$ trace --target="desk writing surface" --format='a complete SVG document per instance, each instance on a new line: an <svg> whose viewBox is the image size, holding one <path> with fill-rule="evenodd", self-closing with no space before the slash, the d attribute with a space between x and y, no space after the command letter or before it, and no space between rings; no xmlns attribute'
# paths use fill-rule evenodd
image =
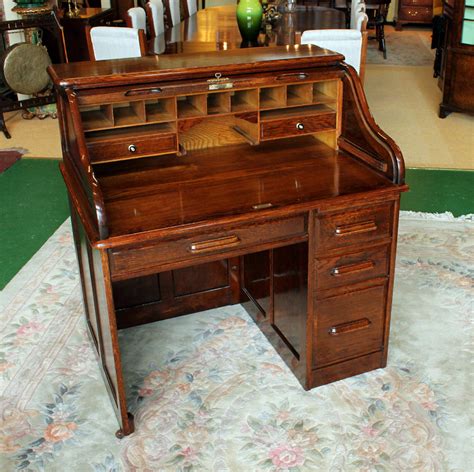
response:
<svg viewBox="0 0 474 472"><path fill-rule="evenodd" d="M292 140L264 143L258 146L240 145L226 147L224 154L222 147L190 152L184 157L166 156L138 160L127 164L119 163L105 167L96 166L96 175L103 190L109 221L111 236L115 236L194 223L218 217L256 212L251 208L255 205L271 203L273 208L357 193L361 193L392 186L390 182L356 161L309 137L296 142Z"/></svg>

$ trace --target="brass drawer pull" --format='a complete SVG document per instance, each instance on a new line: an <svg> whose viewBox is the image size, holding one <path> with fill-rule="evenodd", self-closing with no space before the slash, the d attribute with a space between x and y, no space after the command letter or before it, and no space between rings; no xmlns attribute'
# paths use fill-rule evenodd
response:
<svg viewBox="0 0 474 472"><path fill-rule="evenodd" d="M257 210L265 209L270 208L273 206L272 203L268 202L269 203L264 203L252 205L252 209Z"/></svg>
<svg viewBox="0 0 474 472"><path fill-rule="evenodd" d="M153 94L157 94L162 92L162 89L157 87L152 87L154 88L147 88L133 89L126 91L124 95L128 97L129 96L144 95Z"/></svg>
<svg viewBox="0 0 474 472"><path fill-rule="evenodd" d="M335 267L331 270L331 276L339 276L372 269L375 267L375 263L371 260L362 262Z"/></svg>
<svg viewBox="0 0 474 472"><path fill-rule="evenodd" d="M288 73L277 76L277 80L282 80L294 78L301 80L306 79L310 76L306 73L302 72L298 72L296 73Z"/></svg>
<svg viewBox="0 0 474 472"><path fill-rule="evenodd" d="M233 236L228 236L205 241L191 243L189 247L189 251L193 253L200 253L212 251L220 249L225 249L229 247L233 247L240 244L240 240L238 236L232 235Z"/></svg>
<svg viewBox="0 0 474 472"><path fill-rule="evenodd" d="M363 222L345 225L335 227L335 234L338 236L343 236L352 234L369 232L377 230L377 224L373 221L367 221Z"/></svg>
<svg viewBox="0 0 474 472"><path fill-rule="evenodd" d="M371 321L367 318L362 318L362 319L336 325L328 329L328 333L333 336L338 336L336 335L352 332L363 329L367 329L371 325Z"/></svg>

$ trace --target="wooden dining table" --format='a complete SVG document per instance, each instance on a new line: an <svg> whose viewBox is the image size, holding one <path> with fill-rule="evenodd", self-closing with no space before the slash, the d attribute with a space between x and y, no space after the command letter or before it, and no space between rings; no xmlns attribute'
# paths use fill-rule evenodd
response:
<svg viewBox="0 0 474 472"><path fill-rule="evenodd" d="M199 11L182 22L169 29L163 34L149 41L149 54L193 53L251 47L300 44L302 34L305 30L324 29L344 29L346 25L345 13L335 9L310 5L297 5L294 11L290 13L281 12L281 16L271 28L267 27L259 36L256 43L250 43L243 41L237 25L236 14L236 5L225 5L227 6L210 7Z"/></svg>

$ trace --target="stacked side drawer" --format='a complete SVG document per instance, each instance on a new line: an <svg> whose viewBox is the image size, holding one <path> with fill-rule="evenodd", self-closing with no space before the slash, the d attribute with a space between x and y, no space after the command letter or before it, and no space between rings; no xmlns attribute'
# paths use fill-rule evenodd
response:
<svg viewBox="0 0 474 472"><path fill-rule="evenodd" d="M317 244L315 267L315 291L313 295L314 316L312 365L313 373L313 386L322 385L352 375L382 366L387 305L387 284L390 266L390 245L393 223L393 204L386 204L360 208L347 212L338 211L317 215L315 225L315 237Z"/></svg>

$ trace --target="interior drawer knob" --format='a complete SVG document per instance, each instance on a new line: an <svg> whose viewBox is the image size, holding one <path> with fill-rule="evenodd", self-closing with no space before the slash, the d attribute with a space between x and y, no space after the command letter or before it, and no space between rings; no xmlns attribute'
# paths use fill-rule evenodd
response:
<svg viewBox="0 0 474 472"><path fill-rule="evenodd" d="M296 128L299 130L304 130L304 124L300 122L299 122L296 124Z"/></svg>
<svg viewBox="0 0 474 472"><path fill-rule="evenodd" d="M136 145L132 144L128 147L129 152L134 153L137 151Z"/></svg>

